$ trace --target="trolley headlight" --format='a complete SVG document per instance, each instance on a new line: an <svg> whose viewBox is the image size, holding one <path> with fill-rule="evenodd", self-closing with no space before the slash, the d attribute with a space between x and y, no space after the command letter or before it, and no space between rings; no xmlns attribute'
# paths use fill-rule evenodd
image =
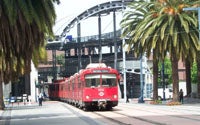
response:
<svg viewBox="0 0 200 125"><path fill-rule="evenodd" d="M112 96L116 99L117 97L117 95Z"/></svg>
<svg viewBox="0 0 200 125"><path fill-rule="evenodd" d="M86 99L89 99L91 97L87 96L86 95Z"/></svg>

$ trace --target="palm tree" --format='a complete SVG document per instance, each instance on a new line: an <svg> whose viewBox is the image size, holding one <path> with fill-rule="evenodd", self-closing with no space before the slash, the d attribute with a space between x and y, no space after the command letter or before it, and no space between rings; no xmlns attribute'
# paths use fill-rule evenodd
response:
<svg viewBox="0 0 200 125"><path fill-rule="evenodd" d="M186 84L187 96L189 96L190 95L192 91L191 86L191 65L190 61L186 59L185 61L185 65L186 73L185 71L186 75Z"/></svg>
<svg viewBox="0 0 200 125"><path fill-rule="evenodd" d="M142 26L144 24L139 24L143 19L144 21L145 16L148 12L148 6L145 4L141 4L133 3L129 6L131 10L126 12L122 21L121 20L121 25L123 29L122 37L129 37L129 39L126 43L128 46L128 50L129 50L133 49L137 55L138 56L140 56L140 53L143 53L143 55L146 50L148 58L151 54L151 49L147 49L149 46L142 47L144 46L140 44L142 43L141 42L137 42L140 41L140 38L138 38L138 41L135 42L134 38L139 36L135 36L135 35L137 31L138 30L134 30L138 27L138 25ZM161 54L159 52L159 45L154 45L155 47L153 50L153 87L153 98L154 100L158 100L158 64L159 58ZM153 37L149 38L152 39ZM157 44L159 43L154 43ZM146 48L144 47L148 47Z"/></svg>
<svg viewBox="0 0 200 125"><path fill-rule="evenodd" d="M6 83L23 74L30 73L30 64L34 50L38 50L42 46L44 46L46 36L53 36L52 27L54 25L56 16L53 3L55 2L59 3L59 0L42 0L38 1L32 0L25 1L19 0L10 1L6 0L1 0L0 7L0 51L0 81L0 109L3 109L3 100L2 83L4 82Z"/></svg>
<svg viewBox="0 0 200 125"><path fill-rule="evenodd" d="M143 13L141 20L135 25L135 29L131 30L124 30L123 36L130 36L129 42L127 44L131 47L137 52L145 52L149 53L156 48L156 53L152 54L157 54L156 59L163 61L167 53L169 53L172 66L172 72L173 94L173 100L178 102L178 96L179 88L178 84L179 80L178 73L178 60L184 55L186 58L190 53L189 49L190 51L192 47L194 57L198 49L199 45L198 40L197 23L197 19L194 13L187 14L187 13L182 11L183 7L193 4L193 2L174 0L160 0L156 1L148 2L142 1L138 2L134 2L130 5L133 10L127 12L125 19L122 23L122 26L124 29L128 29L128 27L133 27L131 23L127 23L127 19L138 20L137 17L138 13ZM141 47L143 51L139 51Z"/></svg>
<svg viewBox="0 0 200 125"><path fill-rule="evenodd" d="M41 61L44 62L48 61L47 60L47 56L46 45L42 46L38 47L40 48L34 50L33 52L32 59L33 62L35 67L37 68L39 63L41 63Z"/></svg>
<svg viewBox="0 0 200 125"><path fill-rule="evenodd" d="M159 73L158 66L158 62L159 62L157 58L155 52L156 54L155 48L153 51L153 100L158 100L158 71Z"/></svg>

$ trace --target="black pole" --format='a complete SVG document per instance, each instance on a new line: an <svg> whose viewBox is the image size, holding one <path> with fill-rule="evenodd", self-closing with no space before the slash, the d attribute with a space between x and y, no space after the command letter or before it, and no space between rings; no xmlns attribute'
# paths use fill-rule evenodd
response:
<svg viewBox="0 0 200 125"><path fill-rule="evenodd" d="M165 97L165 79L164 66L164 61L163 59L162 66L162 71L161 76L162 74L162 79L163 93L163 100L167 99Z"/></svg>
<svg viewBox="0 0 200 125"><path fill-rule="evenodd" d="M140 58L140 96L138 100L138 103L144 103L143 92L144 84L143 71L143 57L141 53Z"/></svg>
<svg viewBox="0 0 200 125"><path fill-rule="evenodd" d="M65 72L62 74L65 76L67 76L67 59L68 53L66 49L65 52L65 57L64 55L65 63Z"/></svg>
<svg viewBox="0 0 200 125"><path fill-rule="evenodd" d="M116 18L115 9L113 12L113 21L114 35L114 40L113 38L114 42L114 52L115 50L114 55L114 68L117 69L117 54L118 50L117 47L116 34Z"/></svg>
<svg viewBox="0 0 200 125"><path fill-rule="evenodd" d="M99 54L99 63L102 63L102 49L101 36L101 14L99 14L98 19L98 24L99 38L99 50L98 48Z"/></svg>
<svg viewBox="0 0 200 125"><path fill-rule="evenodd" d="M53 68L52 66L53 74L53 81L57 79L57 73L56 60L56 49L53 49L52 52L52 57L53 61L52 59L53 63Z"/></svg>
<svg viewBox="0 0 200 125"><path fill-rule="evenodd" d="M82 68L81 57L81 42L80 44L81 40L81 26L79 22L77 25L77 35L78 49L78 71L77 72Z"/></svg>

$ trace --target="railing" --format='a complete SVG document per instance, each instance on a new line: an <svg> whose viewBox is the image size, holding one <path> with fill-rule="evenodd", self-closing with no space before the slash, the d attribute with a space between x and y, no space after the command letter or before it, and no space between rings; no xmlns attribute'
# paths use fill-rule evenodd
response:
<svg viewBox="0 0 200 125"><path fill-rule="evenodd" d="M93 40L93 41L97 40L95 41L99 40L99 35L93 35L91 36L87 36L81 37L81 42L87 42ZM113 39L114 37L114 32L108 32L110 33L101 34L101 39ZM119 38L121 37L121 30L117 30L116 33L116 37ZM77 38L73 38L72 41L73 42L77 42Z"/></svg>

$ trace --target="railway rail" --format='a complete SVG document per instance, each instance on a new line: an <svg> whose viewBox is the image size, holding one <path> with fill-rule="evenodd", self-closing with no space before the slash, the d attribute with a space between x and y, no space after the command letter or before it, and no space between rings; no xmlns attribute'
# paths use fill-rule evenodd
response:
<svg viewBox="0 0 200 125"><path fill-rule="evenodd" d="M92 111L84 111L76 108L77 112L81 112L82 113L88 117L90 117L93 119L99 119L105 123L111 125L139 125L143 124L148 125L171 125L175 124L177 125L181 124L182 125L186 125L191 124L196 125L200 124L200 108L198 105L195 109L195 106L161 106L157 105L157 106L152 105L148 105L128 104L122 103L118 105L120 106L114 108L110 111L100 111L96 110Z"/></svg>

